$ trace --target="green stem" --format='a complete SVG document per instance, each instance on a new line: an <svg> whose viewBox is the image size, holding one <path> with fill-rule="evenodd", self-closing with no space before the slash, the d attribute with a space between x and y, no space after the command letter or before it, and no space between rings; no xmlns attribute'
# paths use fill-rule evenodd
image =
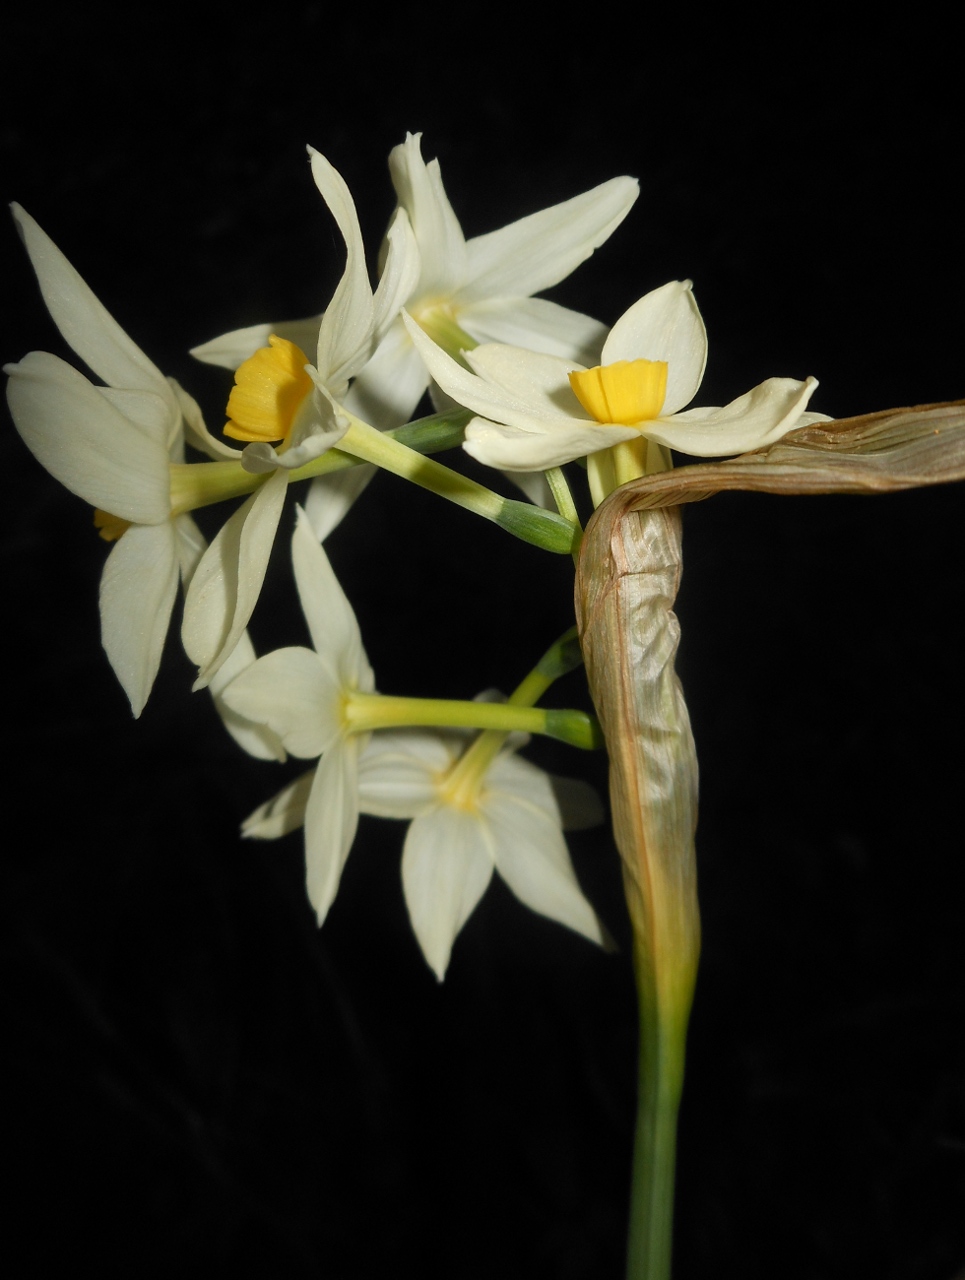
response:
<svg viewBox="0 0 965 1280"><path fill-rule="evenodd" d="M425 726L469 728L543 734L584 749L595 749L603 744L597 721L582 711L546 709L502 703L397 697L354 692L347 697L344 711L345 721L350 732L360 733L385 728Z"/></svg>
<svg viewBox="0 0 965 1280"><path fill-rule="evenodd" d="M268 475L244 471L240 459L170 465L172 515L177 515L235 497L247 496L267 480ZM421 454L429 454L453 448L462 443L465 426L473 415L470 411L460 409L415 420L383 434ZM361 465L361 459L336 449L331 450L291 472L290 481L306 480Z"/></svg>
<svg viewBox="0 0 965 1280"><path fill-rule="evenodd" d="M639 1023L637 1112L634 1146L627 1270L627 1280L670 1280L671 1272L677 1119L684 1077L684 1063L689 994L684 993L682 1010L677 999L668 999L659 989L649 947L637 934L634 947L634 967L638 993Z"/></svg>
<svg viewBox="0 0 965 1280"><path fill-rule="evenodd" d="M563 634L543 655L537 664L509 696L505 705L516 707L533 707L553 682L582 664L583 660L576 628L572 627ZM451 769L448 779L449 786L455 791L477 779L481 779L502 748L508 735L507 731L491 729L481 732Z"/></svg>
<svg viewBox="0 0 965 1280"><path fill-rule="evenodd" d="M418 453L346 412L352 424L339 443L340 450L378 466L495 523L521 540L559 554L571 554L577 532L572 524L558 515L527 503L505 498L470 479Z"/></svg>

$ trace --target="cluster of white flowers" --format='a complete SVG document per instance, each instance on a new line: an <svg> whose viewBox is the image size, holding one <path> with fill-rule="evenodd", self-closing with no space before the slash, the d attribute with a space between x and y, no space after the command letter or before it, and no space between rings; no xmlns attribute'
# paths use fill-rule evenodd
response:
<svg viewBox="0 0 965 1280"><path fill-rule="evenodd" d="M359 497L378 464L415 480L537 542L543 519L554 551L578 544L577 510L560 467L586 458L595 505L623 481L669 465L669 448L706 458L766 447L803 420L815 380L770 379L723 408L689 408L706 362L706 334L688 282L671 282L639 299L612 327L534 295L556 284L593 253L623 221L638 195L637 181L624 177L468 241L444 191L438 162L423 161L419 136L409 136L389 157L398 202L382 248L377 286L371 285L355 204L341 176L320 153L309 150L313 179L345 243L345 268L329 304L318 317L249 325L194 348L196 358L234 371L223 438L208 431L196 402L140 351L32 218L15 205L14 214L54 323L97 383L49 352L33 352L7 369L10 412L28 448L58 480L96 508L101 535L114 544L104 568L100 596L103 643L136 716L144 707L156 677L180 579L185 591L182 642L230 731L247 751L262 758L319 757L318 766L248 818L245 834L271 838L304 825L308 895L320 923L330 908L362 813L409 821L401 872L412 925L430 967L442 979L455 938L497 869L521 902L595 941L603 941L601 924L581 892L563 839L564 813L552 779L516 754L528 728L574 739L580 713L543 711L534 705L557 673L524 682L506 704L379 698L353 612L320 545ZM291 482L308 479L292 540L296 584L315 650L288 647L257 659L248 634ZM462 424L457 443L484 464L513 474L532 499L553 492L560 515L511 502L426 459L393 433L411 419L428 387L442 420ZM189 513L199 506L243 497L208 547ZM566 816L571 826L600 821L599 803L586 787L571 782ZM208 460L188 463L185 443Z"/></svg>

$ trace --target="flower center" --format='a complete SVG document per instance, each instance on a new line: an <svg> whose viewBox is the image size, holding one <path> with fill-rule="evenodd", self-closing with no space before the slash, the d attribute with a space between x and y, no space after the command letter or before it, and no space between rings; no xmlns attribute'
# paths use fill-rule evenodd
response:
<svg viewBox="0 0 965 1280"><path fill-rule="evenodd" d="M657 418L663 406L667 381L667 362L639 359L631 361L621 361L580 372L569 372L570 385L581 404L598 423L634 426Z"/></svg>
<svg viewBox="0 0 965 1280"><path fill-rule="evenodd" d="M474 349L479 344L459 326L454 309L445 301L428 299L418 305L410 312L421 328L440 347L455 360L461 364L465 364L461 357L463 351Z"/></svg>
<svg viewBox="0 0 965 1280"><path fill-rule="evenodd" d="M224 434L234 439L263 442L287 440L300 407L313 389L314 384L305 370L309 360L296 344L275 335L269 335L269 346L258 350L238 367L227 407L228 421L224 428Z"/></svg>

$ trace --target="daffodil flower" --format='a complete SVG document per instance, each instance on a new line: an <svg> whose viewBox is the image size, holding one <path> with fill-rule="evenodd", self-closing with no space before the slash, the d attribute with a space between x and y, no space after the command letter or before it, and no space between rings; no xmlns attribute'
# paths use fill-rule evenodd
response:
<svg viewBox="0 0 965 1280"><path fill-rule="evenodd" d="M722 408L685 408L698 389L706 364L707 340L702 320L688 282L671 282L639 299L615 324L604 342L600 366L588 369L574 361L502 344L486 344L464 353L469 372L433 343L414 320L406 318L408 330L434 378L447 394L479 415L466 429L465 450L484 464L510 471L546 470L617 445L643 439L699 457L727 456L772 444L798 423L817 384L816 379L771 378Z"/></svg>
<svg viewBox="0 0 965 1280"><path fill-rule="evenodd" d="M495 339L578 360L594 360L607 331L598 321L552 302L531 296L560 282L599 247L621 223L638 196L638 182L626 176L610 180L581 195L521 219L497 231L466 240L443 186L438 161L423 162L419 134L409 136L390 153L389 167L398 202L382 252L383 265L378 294L384 299L374 351L342 402L354 415L384 430L408 421L429 384L428 371L398 314L404 305L417 322L452 352ZM228 333L192 350L195 357L233 370L276 334L308 349L325 317L257 325ZM333 528L373 472L366 466L340 476L315 479L306 507L320 538Z"/></svg>
<svg viewBox="0 0 965 1280"><path fill-rule="evenodd" d="M374 736L362 758L360 785L362 811L384 817L411 818L403 849L402 882L410 921L427 963L441 982L448 965L453 943L497 871L518 899L533 910L602 945L605 936L600 921L580 889L563 834L561 799L564 795L571 827L588 826L602 820L602 809L588 785L567 779L560 785L509 746L477 769L456 735L391 732Z"/></svg>
<svg viewBox="0 0 965 1280"><path fill-rule="evenodd" d="M483 895L495 869L523 904L602 945L606 934L579 886L562 831L596 825L604 816L597 796L585 782L553 778L515 753L527 737L514 733L495 759L485 758L474 768L465 734L424 730L392 730L373 733L360 756L358 787L360 812L381 817L411 820L402 855L402 881L410 921L427 962L440 981L445 976L454 940ZM243 825L243 834L256 838L276 838L305 824L312 776L305 775L254 812Z"/></svg>
<svg viewBox="0 0 965 1280"><path fill-rule="evenodd" d="M240 673L221 693L226 705L248 720L265 724L277 735L286 751L300 758L319 758L305 802L305 840L308 896L321 925L336 894L341 873L356 833L359 814L358 774L360 753L367 735L351 733L344 712L346 698L353 693L373 693L374 676L365 653L355 616L303 511L299 508L292 548L296 585L315 651L293 646L264 655Z"/></svg>
<svg viewBox="0 0 965 1280"><path fill-rule="evenodd" d="M34 456L58 481L96 508L95 521L103 538L114 544L100 580L102 644L137 717L142 712L156 677L180 579L188 582L205 544L192 518L179 509L177 485L190 469L183 466L185 436L202 449L209 439L197 403L172 379L165 378L110 315L59 249L23 209L13 204L12 211L52 318L71 348L106 385L98 386L56 355L33 351L17 364L6 366L8 403L17 429ZM230 730L252 754L271 757L278 753L260 730L231 716ZM253 658L247 636L239 635L234 670Z"/></svg>
<svg viewBox="0 0 965 1280"><path fill-rule="evenodd" d="M279 334L270 334L237 369L235 386L229 399L225 435L247 443L241 458L246 470L268 477L224 525L201 560L187 593L182 638L186 651L200 668L196 688L206 685L238 643L258 599L281 514L291 471L319 456L342 438L350 423L340 409L352 378L369 358L386 314L398 310L396 255L391 249L383 284L374 296L368 281L357 214L346 183L322 155L311 150L311 168L316 183L341 232L346 248L346 265L331 302L314 337L314 365L299 346ZM404 235L404 219L397 222L400 235ZM348 471L346 485L356 483Z"/></svg>

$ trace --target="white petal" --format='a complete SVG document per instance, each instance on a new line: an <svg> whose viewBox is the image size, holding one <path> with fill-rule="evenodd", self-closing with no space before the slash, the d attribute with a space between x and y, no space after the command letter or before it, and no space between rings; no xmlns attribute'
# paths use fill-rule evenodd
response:
<svg viewBox="0 0 965 1280"><path fill-rule="evenodd" d="M493 870L492 851L486 826L470 813L448 807L442 807L413 821L407 834L402 859L403 888L411 923L426 960L441 982L444 976L455 938L488 886Z"/></svg>
<svg viewBox="0 0 965 1280"><path fill-rule="evenodd" d="M241 747L255 758L285 760L285 752L280 739L267 726L246 720L226 704L220 695L228 683L255 661L256 655L248 634L244 632L234 650L228 656L211 679L209 687L215 707L227 730ZM174 519L177 552L183 585L189 584L208 545L190 515L181 515Z"/></svg>
<svg viewBox="0 0 965 1280"><path fill-rule="evenodd" d="M541 431L569 425L571 417L551 402L544 389L547 361L556 369L559 358L528 353L515 348L500 348L514 353L518 366L510 390L504 390L499 386L462 368L435 344L404 311L403 319L412 340L432 376L443 390L461 404L484 417L525 430ZM481 348L476 348L469 356L476 359Z"/></svg>
<svg viewBox="0 0 965 1280"><path fill-rule="evenodd" d="M302 320L255 324L228 332L191 349L190 354L200 361L234 371L258 350L269 345L269 336L273 334L292 342L310 358L317 348L321 316L313 316Z"/></svg>
<svg viewBox="0 0 965 1280"><path fill-rule="evenodd" d="M208 687L216 709L226 729L242 749L255 758L284 761L287 756L280 736L264 724L249 720L227 704L222 696L224 690L240 673L253 665L256 660L255 649L246 631L244 632L234 650L226 658L211 679Z"/></svg>
<svg viewBox="0 0 965 1280"><path fill-rule="evenodd" d="M287 491L288 477L284 471L276 471L227 521L203 556L188 587L182 630L182 640L189 657L199 666L199 677L194 689L204 687L237 644L250 619L260 592Z"/></svg>
<svg viewBox="0 0 965 1280"><path fill-rule="evenodd" d="M139 716L147 700L157 674L176 594L179 572L173 523L167 522L152 526L132 526L119 538L106 562L100 584L100 608L102 641L112 667L131 702L134 715Z"/></svg>
<svg viewBox="0 0 965 1280"><path fill-rule="evenodd" d="M273 651L248 666L225 687L221 695L226 705L248 719L269 726L292 755L308 759L320 755L340 739L342 731L341 704L342 688L331 666L310 649L299 647L289 647Z"/></svg>
<svg viewBox="0 0 965 1280"><path fill-rule="evenodd" d="M112 405L101 390L61 359L46 352L32 352L17 364L4 368L8 375L7 397L14 423L31 452L56 479L91 504L123 519L142 524L165 523L170 515L170 489L168 455L164 445Z"/></svg>
<svg viewBox="0 0 965 1280"><path fill-rule="evenodd" d="M548 779L539 770L513 757L503 757L500 771L491 768L482 802L482 810L493 834L495 863L498 871L517 897L532 909L565 925L593 941L603 943L604 935L596 914L580 890L564 839ZM511 787L507 781L508 766L514 766L519 776Z"/></svg>
<svg viewBox="0 0 965 1280"><path fill-rule="evenodd" d="M324 156L309 147L313 177L341 232L346 248L346 265L330 304L322 318L318 337L316 366L321 377L333 388L354 375L370 355L374 322L374 305L365 262L364 249L355 206L345 181Z"/></svg>
<svg viewBox="0 0 965 1280"><path fill-rule="evenodd" d="M376 339L380 340L388 328L397 317L401 308L408 300L417 286L421 270L421 257L416 239L405 210L399 206L395 212L388 228L380 257L382 261L380 276L374 299Z"/></svg>
<svg viewBox="0 0 965 1280"><path fill-rule="evenodd" d="M309 796L316 771L311 769L253 812L242 824L242 835L247 838L266 839L278 838L303 826Z"/></svg>
<svg viewBox="0 0 965 1280"><path fill-rule="evenodd" d="M468 244L469 281L457 296L457 303L508 294L527 296L550 287L566 277L612 234L628 213L639 193L639 185L635 179L620 177L604 183L581 195L523 218L499 230L470 240Z"/></svg>
<svg viewBox="0 0 965 1280"><path fill-rule="evenodd" d="M238 447L230 445L210 433L203 419L200 408L194 400L173 378L168 378L169 383L176 398L183 416L181 427L181 438L176 449L171 449L171 462L184 462L184 439L196 449L216 460L227 460L238 461L240 454Z"/></svg>
<svg viewBox="0 0 965 1280"><path fill-rule="evenodd" d="M418 287L419 295L448 295L461 286L467 278L468 262L465 238L443 187L438 160L426 165L422 158L420 146L421 134L407 134L405 143L393 148L389 158L390 175L400 204L407 212L420 252L422 269Z"/></svg>
<svg viewBox="0 0 965 1280"><path fill-rule="evenodd" d="M650 292L631 306L615 324L603 347L602 364L639 359L666 361L668 366L666 392L662 413L665 417L675 413L691 401L701 382L707 359L707 341L705 328L691 290L691 281L675 281Z"/></svg>
<svg viewBox="0 0 965 1280"><path fill-rule="evenodd" d="M374 677L365 654L356 617L304 512L299 506L292 544L292 553L296 582L302 607L317 653L323 656L337 674L343 689L370 692L374 687Z"/></svg>
<svg viewBox="0 0 965 1280"><path fill-rule="evenodd" d="M453 743L437 732L422 732L410 730L392 730L372 734L361 756L359 780L361 812L387 818L412 819L437 806L439 801L439 780L451 766L455 757Z"/></svg>
<svg viewBox="0 0 965 1280"><path fill-rule="evenodd" d="M305 512L317 540L321 543L337 527L361 493L377 472L378 468L368 464L364 464L316 478L311 482L304 506Z"/></svg>
<svg viewBox="0 0 965 1280"><path fill-rule="evenodd" d="M13 204L11 208L38 279L45 302L60 332L79 357L109 386L153 391L170 405L173 399L164 376L128 336L103 306L66 258L37 224L19 205Z"/></svg>
<svg viewBox="0 0 965 1280"><path fill-rule="evenodd" d="M544 509L553 511L557 510L554 498L544 472L540 471L529 472L519 471L505 473L507 479L518 486L523 492L531 503Z"/></svg>
<svg viewBox="0 0 965 1280"><path fill-rule="evenodd" d="M577 367L574 362L555 355L541 354L518 347L495 343L482 345L465 353L465 357L474 372L487 383L528 407L542 419L551 422L558 418L591 422L571 387L568 374Z"/></svg>
<svg viewBox="0 0 965 1280"><path fill-rule="evenodd" d="M505 471L525 471L544 470L561 465L623 441L639 437L635 428L572 423L538 431L527 431L475 417L466 427L464 450L483 464Z"/></svg>
<svg viewBox="0 0 965 1280"><path fill-rule="evenodd" d="M458 311L457 320L461 328L480 343L496 342L561 357L587 368L600 364L602 348L608 332L607 326L592 318L542 298L499 297L461 306Z"/></svg>
<svg viewBox="0 0 965 1280"><path fill-rule="evenodd" d="M647 437L681 452L700 457L730 456L761 448L778 440L797 425L807 403L817 386L817 380L809 377L805 382L784 378L771 378L722 408L687 410L670 418L644 424Z"/></svg>
<svg viewBox="0 0 965 1280"><path fill-rule="evenodd" d="M306 878L308 897L316 913L318 924L322 924L336 894L342 871L356 833L359 815L357 774L358 770L358 740L349 739L338 743L324 755L317 768L305 814Z"/></svg>
<svg viewBox="0 0 965 1280"><path fill-rule="evenodd" d="M389 328L371 358L356 377L343 401L345 408L370 424L384 430L401 425L409 420L426 390L429 379L423 360L415 349L402 321L398 319Z"/></svg>

